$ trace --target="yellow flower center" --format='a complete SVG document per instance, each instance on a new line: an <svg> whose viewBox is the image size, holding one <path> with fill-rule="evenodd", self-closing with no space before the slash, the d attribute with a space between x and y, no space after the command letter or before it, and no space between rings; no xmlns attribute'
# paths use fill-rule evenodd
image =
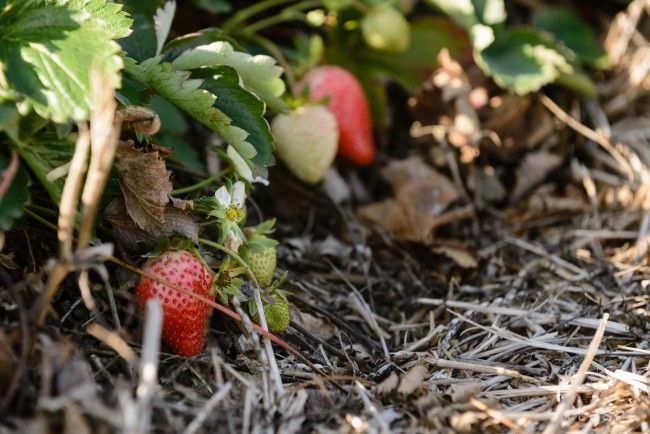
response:
<svg viewBox="0 0 650 434"><path fill-rule="evenodd" d="M242 208L230 207L226 209L225 213L226 219L234 223L237 223L243 219L245 215L245 211Z"/></svg>

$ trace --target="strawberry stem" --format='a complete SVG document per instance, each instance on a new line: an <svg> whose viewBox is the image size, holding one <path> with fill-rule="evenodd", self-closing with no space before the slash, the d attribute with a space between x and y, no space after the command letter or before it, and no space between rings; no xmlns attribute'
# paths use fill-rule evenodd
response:
<svg viewBox="0 0 650 434"><path fill-rule="evenodd" d="M254 285L258 288L261 288L253 272L246 262L238 254L238 253L220 244L207 239L199 238L198 241L200 243L221 251L231 256L245 268L247 274Z"/></svg>
<svg viewBox="0 0 650 434"><path fill-rule="evenodd" d="M202 188L218 180L222 177L227 173L228 173L229 169L224 169L214 175L192 185L181 188L172 191L170 195L175 196L192 192Z"/></svg>

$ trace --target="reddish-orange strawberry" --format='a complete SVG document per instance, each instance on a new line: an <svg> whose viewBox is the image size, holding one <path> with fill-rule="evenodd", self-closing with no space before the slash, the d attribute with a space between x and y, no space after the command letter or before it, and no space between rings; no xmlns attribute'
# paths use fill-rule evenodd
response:
<svg viewBox="0 0 650 434"><path fill-rule="evenodd" d="M357 166L366 166L372 163L375 157L375 147L372 132L372 121L368 102L360 83L350 72L340 67L327 65L314 68L305 75L302 84L309 88L309 98L313 101L328 99L327 107L334 115L339 125L339 137L338 154Z"/></svg>
<svg viewBox="0 0 650 434"><path fill-rule="evenodd" d="M148 299L155 297L161 301L163 313L162 339L175 353L185 357L190 357L199 353L206 345L207 325L212 310L210 306L175 289L143 276L135 289L135 298L139 309L143 311ZM150 260L143 266L143 270L173 284L177 285L195 294L212 299L211 292L213 277L211 270L196 256L185 250L174 251L169 250Z"/></svg>

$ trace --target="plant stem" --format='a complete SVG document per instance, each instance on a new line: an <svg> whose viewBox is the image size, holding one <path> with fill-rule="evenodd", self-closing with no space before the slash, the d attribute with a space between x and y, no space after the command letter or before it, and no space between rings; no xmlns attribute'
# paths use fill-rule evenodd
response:
<svg viewBox="0 0 650 434"><path fill-rule="evenodd" d="M192 185L174 190L170 194L174 196L184 194L195 191L204 187L216 181L225 175L228 171L228 169L224 169L216 174L197 183Z"/></svg>
<svg viewBox="0 0 650 434"><path fill-rule="evenodd" d="M285 22L299 20L305 21L306 17L304 13L300 11L288 11L288 10L280 13L260 20L243 28L240 34L247 35L254 34L266 28Z"/></svg>
<svg viewBox="0 0 650 434"><path fill-rule="evenodd" d="M15 148L19 154L33 172L36 177L40 182L54 203L58 203L60 201L61 189L54 183L47 179L47 173L42 161L40 159L27 145L19 145Z"/></svg>
<svg viewBox="0 0 650 434"><path fill-rule="evenodd" d="M222 28L224 32L229 34L239 26L251 17L268 9L281 5L285 3L289 3L294 0L265 0L240 10L223 24Z"/></svg>
<svg viewBox="0 0 650 434"><path fill-rule="evenodd" d="M286 8L277 14L262 19L247 26L242 29L241 34L247 35L251 33L256 33L263 29L280 23L299 19L303 21L307 18L303 11L307 9L314 8L322 5L322 0L306 0Z"/></svg>
<svg viewBox="0 0 650 434"><path fill-rule="evenodd" d="M258 288L261 288L254 274L251 269L248 265L237 253L230 249L220 244L207 239L199 238L199 243L206 245L215 249L223 252L229 255L239 262L246 270L247 274L254 285Z"/></svg>
<svg viewBox="0 0 650 434"><path fill-rule="evenodd" d="M37 211L44 214L57 218L58 216L58 211L54 210L34 204L25 204L24 207L28 208L31 210Z"/></svg>

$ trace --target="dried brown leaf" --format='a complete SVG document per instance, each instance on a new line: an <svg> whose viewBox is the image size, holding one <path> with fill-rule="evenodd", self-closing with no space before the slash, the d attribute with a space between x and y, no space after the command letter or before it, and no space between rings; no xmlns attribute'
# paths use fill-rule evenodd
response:
<svg viewBox="0 0 650 434"><path fill-rule="evenodd" d="M122 198L116 198L108 204L105 209L103 217L109 223L112 228L114 238L121 249L128 251L133 251L139 248L153 248L158 238L162 236L180 235L191 240L198 244L199 226L190 215L184 211L172 206L167 206L164 210L164 226L160 229L155 229L148 232L138 228L127 212L125 203Z"/></svg>
<svg viewBox="0 0 650 434"><path fill-rule="evenodd" d="M133 129L144 134L151 135L155 134L159 131L161 124L158 114L149 108L140 106L126 106L118 109L115 114L116 119L122 121L124 127L127 128Z"/></svg>
<svg viewBox="0 0 650 434"><path fill-rule="evenodd" d="M558 155L545 151L538 151L538 152L527 154L526 156L516 171L516 183L512 194L513 200L517 200L523 195L539 184L555 169L562 163L562 159Z"/></svg>
<svg viewBox="0 0 650 434"><path fill-rule="evenodd" d="M409 221L408 216L399 202L394 199L386 199L386 200L360 206L357 210L358 214L365 220L374 225L390 232L397 238L409 241L420 241L419 237L415 232Z"/></svg>
<svg viewBox="0 0 650 434"><path fill-rule="evenodd" d="M397 390L399 394L405 395L409 395L422 385L428 374L426 367L422 365L416 365L411 368L407 373L402 376L400 383Z"/></svg>
<svg viewBox="0 0 650 434"><path fill-rule="evenodd" d="M116 166L121 176L120 185L124 198L127 212L139 228L149 232L161 231L164 226L165 220L165 208L168 202L172 187L170 179L171 172L166 170L164 161L158 150L147 151L134 148L131 142L121 142L118 148Z"/></svg>
<svg viewBox="0 0 650 434"><path fill-rule="evenodd" d="M378 395L387 395L395 391L399 383L399 378L395 372L393 372L376 387L376 391Z"/></svg>
<svg viewBox="0 0 650 434"><path fill-rule="evenodd" d="M437 218L454 202L459 199L460 195L451 181L445 176L429 166L419 157L412 157L407 159L391 162L382 171L383 176L391 183L397 200L408 218L408 222L420 241L427 241L432 231L437 225Z"/></svg>
<svg viewBox="0 0 650 434"><path fill-rule="evenodd" d="M324 340L327 340L334 336L335 328L328 322L320 318L303 311L296 310L295 315L291 318L297 323L316 336Z"/></svg>
<svg viewBox="0 0 650 434"><path fill-rule="evenodd" d="M471 382L460 383L451 385L449 391L451 398L452 402L457 403L463 403L468 401L472 398L476 397L476 395L484 390L484 386L482 382L476 381L469 381Z"/></svg>
<svg viewBox="0 0 650 434"><path fill-rule="evenodd" d="M506 195L506 191L494 168L490 166L486 166L484 167L472 167L469 180L470 187L475 191L478 198L482 201L490 203L502 201Z"/></svg>
<svg viewBox="0 0 650 434"><path fill-rule="evenodd" d="M477 259L466 249L461 246L445 245L432 247L432 251L437 254L441 254L446 256L451 259L462 268L476 268L478 265Z"/></svg>

